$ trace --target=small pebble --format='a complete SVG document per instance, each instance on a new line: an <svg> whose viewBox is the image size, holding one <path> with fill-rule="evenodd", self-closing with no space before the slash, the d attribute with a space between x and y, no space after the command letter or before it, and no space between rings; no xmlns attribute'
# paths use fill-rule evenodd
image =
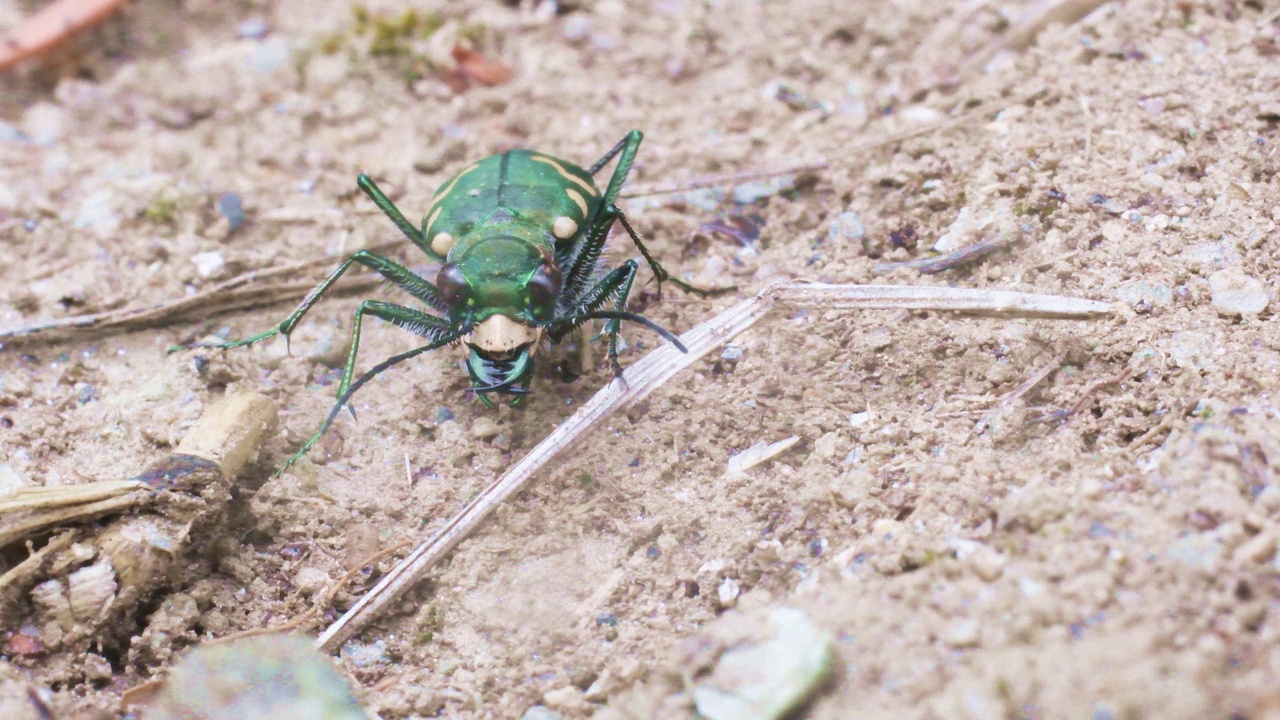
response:
<svg viewBox="0 0 1280 720"><path fill-rule="evenodd" d="M303 596L310 596L324 588L330 581L329 575L322 570L312 567L303 567L294 575L293 584Z"/></svg>
<svg viewBox="0 0 1280 720"><path fill-rule="evenodd" d="M733 202L739 205L750 205L791 187L794 183L794 177L785 176L764 181L754 181L740 184L734 187L732 193Z"/></svg>
<svg viewBox="0 0 1280 720"><path fill-rule="evenodd" d="M1177 366L1181 368L1192 367L1204 367L1207 362L1211 361L1216 346L1211 336L1206 333L1194 330L1182 330L1174 333L1170 339L1169 355Z"/></svg>
<svg viewBox="0 0 1280 720"><path fill-rule="evenodd" d="M984 545L981 550L975 553L970 559L969 563L979 577L988 582L998 579L1003 572L1005 562L1004 555Z"/></svg>
<svg viewBox="0 0 1280 720"><path fill-rule="evenodd" d="M980 640L980 627L977 621L972 619L967 619L949 623L938 638L945 644L954 648L967 648L977 646Z"/></svg>
<svg viewBox="0 0 1280 720"><path fill-rule="evenodd" d="M808 550L810 557L821 557L825 552L829 545L829 543L827 539L823 537L812 539L807 545Z"/></svg>
<svg viewBox="0 0 1280 720"><path fill-rule="evenodd" d="M822 685L832 669L834 653L830 635L800 610L787 607L777 607L768 612L767 619L774 632L773 638L735 645L721 655L710 675L696 684L692 692L697 713L708 720L779 720L807 701Z"/></svg>
<svg viewBox="0 0 1280 720"><path fill-rule="evenodd" d="M1173 541L1165 553L1167 557L1191 569L1201 570L1207 573L1212 573L1216 571L1223 552L1221 539L1209 533L1189 533Z"/></svg>
<svg viewBox="0 0 1280 720"><path fill-rule="evenodd" d="M846 211L839 214L829 227L827 237L828 244L837 247L861 240L866 236L865 225L858 214L850 211Z"/></svg>
<svg viewBox="0 0 1280 720"><path fill-rule="evenodd" d="M492 419L485 416L481 416L474 421L470 430L470 434L474 438L486 440L490 439L498 435L501 431L499 425Z"/></svg>
<svg viewBox="0 0 1280 720"><path fill-rule="evenodd" d="M288 43L280 40L269 40L260 43L254 47L249 59L250 64L259 72L263 74L268 74L282 67L287 65L290 55L290 49Z"/></svg>
<svg viewBox="0 0 1280 720"><path fill-rule="evenodd" d="M242 199L238 194L230 192L224 192L219 195L217 202L217 209L220 215L227 220L233 232L239 228L244 222L244 213Z"/></svg>
<svg viewBox="0 0 1280 720"><path fill-rule="evenodd" d="M0 464L0 498L15 493L24 488L34 484L10 465L6 464Z"/></svg>
<svg viewBox="0 0 1280 720"><path fill-rule="evenodd" d="M721 354L721 359L727 362L735 363L741 360L743 356L743 351L741 347L730 344L724 347Z"/></svg>
<svg viewBox="0 0 1280 720"><path fill-rule="evenodd" d="M616 626L617 622L616 614L610 613L597 614L596 621L597 626L609 626L611 627Z"/></svg>
<svg viewBox="0 0 1280 720"><path fill-rule="evenodd" d="M77 213L74 222L77 228L96 230L110 232L117 228L120 224L119 216L114 212L115 198L109 190L97 190L84 200Z"/></svg>
<svg viewBox="0 0 1280 720"><path fill-rule="evenodd" d="M1091 500L1096 500L1104 495L1105 489L1102 483L1096 479L1092 478L1088 478L1083 481L1079 487L1079 491L1082 497Z"/></svg>
<svg viewBox="0 0 1280 720"><path fill-rule="evenodd" d="M584 40L588 38L591 32L591 20L589 16L580 13L576 13L566 17L561 26L561 31L566 40L572 42L576 42Z"/></svg>
<svg viewBox="0 0 1280 720"><path fill-rule="evenodd" d="M436 422L446 422L455 420L456 416L452 410L448 408L439 408L436 413Z"/></svg>
<svg viewBox="0 0 1280 720"><path fill-rule="evenodd" d="M1221 315L1255 315L1263 311L1269 303L1269 297L1263 283L1236 267L1227 267L1212 274L1208 277L1212 298L1211 304Z"/></svg>
<svg viewBox="0 0 1280 720"><path fill-rule="evenodd" d="M361 643L354 641L350 641L343 646L340 653L343 660L358 668L367 668L377 665L385 665L390 664L391 660L388 654L385 641L378 640L372 643Z"/></svg>
<svg viewBox="0 0 1280 720"><path fill-rule="evenodd" d="M309 640L298 636L270 635L244 639L224 644L202 646L187 654L170 673L155 703L148 707L146 717L150 720L271 720L287 718L322 718L326 720L365 720L369 717L354 699L346 682L331 665L329 659L314 649Z"/></svg>
<svg viewBox="0 0 1280 720"><path fill-rule="evenodd" d="M210 277L225 267L225 260L220 251L209 251L194 254L191 259L196 266L198 273L203 277Z"/></svg>
<svg viewBox="0 0 1280 720"><path fill-rule="evenodd" d="M737 603L740 592L740 587L738 582L731 578L726 578L721 582L717 588L717 596L718 606L723 609L729 609L734 607Z"/></svg>
<svg viewBox="0 0 1280 720"><path fill-rule="evenodd" d="M550 709L542 705L533 705L520 718L520 720L561 720L561 716Z"/></svg>
<svg viewBox="0 0 1280 720"><path fill-rule="evenodd" d="M84 661L84 670L86 679L93 681L107 681L113 678L113 671L110 662L102 656L92 653L86 653Z"/></svg>
<svg viewBox="0 0 1280 720"><path fill-rule="evenodd" d="M268 25L263 21L259 19L249 19L238 23L236 30L239 37L243 39L260 39L266 36L269 31Z"/></svg>
<svg viewBox="0 0 1280 720"><path fill-rule="evenodd" d="M1117 288L1116 296L1125 303L1135 306L1144 301L1150 306L1162 307L1171 305L1173 300L1172 289L1166 285L1141 281L1124 284Z"/></svg>
<svg viewBox="0 0 1280 720"><path fill-rule="evenodd" d="M573 712L585 709L587 704L579 690L572 686L566 686L545 693L542 698L543 704L548 708Z"/></svg>
<svg viewBox="0 0 1280 720"><path fill-rule="evenodd" d="M52 145L60 139L64 133L67 122L67 113L65 109L55 104L44 102L39 102L27 109L22 118L21 129L27 138L39 145L46 146Z"/></svg>
<svg viewBox="0 0 1280 720"><path fill-rule="evenodd" d="M87 383L76 383L75 387L78 403L83 405L98 399L96 388L92 385Z"/></svg>
<svg viewBox="0 0 1280 720"><path fill-rule="evenodd" d="M1265 531L1238 546L1233 554L1233 558L1238 562L1264 563L1276 557L1278 541L1276 533Z"/></svg>

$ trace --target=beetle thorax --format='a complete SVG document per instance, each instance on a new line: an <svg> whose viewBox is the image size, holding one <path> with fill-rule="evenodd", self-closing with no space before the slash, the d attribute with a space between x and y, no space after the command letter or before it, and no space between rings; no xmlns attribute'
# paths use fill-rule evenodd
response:
<svg viewBox="0 0 1280 720"><path fill-rule="evenodd" d="M508 355L522 346L528 346L530 355L534 352L542 338L543 329L515 321L502 314L495 314L476 325L472 333L462 338L463 342L487 354L497 357Z"/></svg>

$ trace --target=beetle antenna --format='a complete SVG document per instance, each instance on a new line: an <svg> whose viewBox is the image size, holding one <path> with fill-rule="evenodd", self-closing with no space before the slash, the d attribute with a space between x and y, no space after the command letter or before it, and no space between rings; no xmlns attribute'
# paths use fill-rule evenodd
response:
<svg viewBox="0 0 1280 720"><path fill-rule="evenodd" d="M674 334L644 316L634 313L625 311L598 310L571 318L567 321L574 324L583 320L594 319L613 319L633 321L646 326L674 345L683 353L688 353L687 349Z"/></svg>
<svg viewBox="0 0 1280 720"><path fill-rule="evenodd" d="M451 334L434 342L419 347L394 356L383 361L371 368L354 381L343 395L339 397L322 425L318 435L324 433L330 426L343 407L347 405L351 397L365 384L379 374L400 363L441 347L457 340L471 329L469 325L462 331Z"/></svg>

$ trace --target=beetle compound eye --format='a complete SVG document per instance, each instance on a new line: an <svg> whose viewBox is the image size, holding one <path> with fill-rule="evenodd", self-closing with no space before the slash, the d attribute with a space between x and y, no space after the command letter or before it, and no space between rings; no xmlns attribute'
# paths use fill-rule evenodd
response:
<svg viewBox="0 0 1280 720"><path fill-rule="evenodd" d="M436 281L437 287L444 302L451 307L457 307L465 301L470 292L470 286L465 276L459 267L453 263L448 263L441 268Z"/></svg>
<svg viewBox="0 0 1280 720"><path fill-rule="evenodd" d="M562 277L560 270L553 265L544 263L537 269L529 279L528 286L530 294L531 303L535 309L541 309L553 307L561 289Z"/></svg>

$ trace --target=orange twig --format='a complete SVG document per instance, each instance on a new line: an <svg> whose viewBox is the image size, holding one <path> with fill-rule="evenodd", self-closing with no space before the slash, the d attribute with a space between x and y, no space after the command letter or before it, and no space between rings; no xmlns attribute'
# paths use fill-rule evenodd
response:
<svg viewBox="0 0 1280 720"><path fill-rule="evenodd" d="M125 0L57 0L18 24L0 44L0 71L6 70L19 62L41 54L64 42L74 35L99 23L124 4Z"/></svg>

